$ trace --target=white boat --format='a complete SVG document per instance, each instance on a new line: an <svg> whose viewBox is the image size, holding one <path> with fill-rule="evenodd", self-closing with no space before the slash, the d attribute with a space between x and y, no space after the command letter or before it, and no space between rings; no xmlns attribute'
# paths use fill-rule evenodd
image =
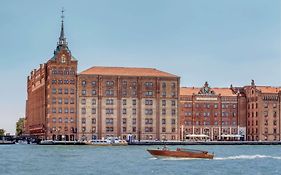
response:
<svg viewBox="0 0 281 175"><path fill-rule="evenodd" d="M85 143L88 145L99 146L126 146L128 145L127 141L119 139L120 138L111 137L110 138L99 140L91 140Z"/></svg>

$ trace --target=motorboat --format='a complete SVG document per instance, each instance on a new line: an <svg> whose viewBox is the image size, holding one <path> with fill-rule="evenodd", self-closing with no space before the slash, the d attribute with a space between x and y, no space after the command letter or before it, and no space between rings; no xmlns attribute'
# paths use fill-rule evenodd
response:
<svg viewBox="0 0 281 175"><path fill-rule="evenodd" d="M148 149L147 151L152 155L157 158L165 158L169 157L176 158L181 158L202 159L213 159L214 155L215 154L211 154L206 151L192 149L178 148L175 150L169 150L165 145L162 149L158 148L159 149Z"/></svg>

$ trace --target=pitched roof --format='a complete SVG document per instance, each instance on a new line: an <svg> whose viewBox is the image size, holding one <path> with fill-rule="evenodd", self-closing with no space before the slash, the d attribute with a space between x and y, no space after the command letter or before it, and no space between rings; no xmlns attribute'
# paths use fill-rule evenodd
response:
<svg viewBox="0 0 281 175"><path fill-rule="evenodd" d="M178 76L165 72L152 68L143 68L125 67L93 67L81 72L80 74L89 75L89 74L100 75L110 75L125 76L129 76L148 77L178 77Z"/></svg>
<svg viewBox="0 0 281 175"><path fill-rule="evenodd" d="M212 92L213 90L215 94L218 95L220 94L222 96L236 96L236 94L229 88L211 88ZM180 95L192 95L194 92L194 94L198 94L201 88L197 87L183 87L181 88L180 89Z"/></svg>
<svg viewBox="0 0 281 175"><path fill-rule="evenodd" d="M180 95L192 95L194 92L194 94L198 94L198 92L199 92L201 88L195 87L181 87L180 90Z"/></svg>
<svg viewBox="0 0 281 175"><path fill-rule="evenodd" d="M265 86L256 86L256 90L257 89L263 93L279 93L277 92L281 91L281 87L277 87Z"/></svg>

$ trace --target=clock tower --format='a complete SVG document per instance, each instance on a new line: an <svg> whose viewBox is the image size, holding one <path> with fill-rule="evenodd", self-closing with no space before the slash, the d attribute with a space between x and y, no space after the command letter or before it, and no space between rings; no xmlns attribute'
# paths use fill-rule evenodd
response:
<svg viewBox="0 0 281 175"><path fill-rule="evenodd" d="M64 32L64 10L62 10L61 23L61 29L59 39L56 48L54 52L54 56L47 62L46 96L46 119L45 138L52 140L64 140L68 141L77 139L76 133L77 133L77 107L76 91L77 65L78 61L73 57L71 52L68 46Z"/></svg>

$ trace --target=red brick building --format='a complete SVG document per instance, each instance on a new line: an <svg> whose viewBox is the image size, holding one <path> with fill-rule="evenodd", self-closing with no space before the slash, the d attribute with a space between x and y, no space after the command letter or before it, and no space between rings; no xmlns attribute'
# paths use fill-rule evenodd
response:
<svg viewBox="0 0 281 175"><path fill-rule="evenodd" d="M72 55L68 47L68 44L64 35L64 25L62 20L60 37L55 51L54 52L54 56L45 63L40 65L39 69L34 69L28 77L27 80L27 90L26 113L26 120L25 125L26 133L43 139L72 140L76 139L77 126L76 103L76 86L77 60Z"/></svg>
<svg viewBox="0 0 281 175"><path fill-rule="evenodd" d="M246 115L245 104L246 100L244 95L239 93L236 89L232 87L228 88L210 88L207 81L202 88L189 87L184 87L180 89L180 127L181 131L180 132L182 140L236 140L245 139L246 135Z"/></svg>
<svg viewBox="0 0 281 175"><path fill-rule="evenodd" d="M244 92L247 98L247 140L254 141L272 141L281 140L281 134L280 130L281 124L280 114L281 102L280 103L281 95L281 87L261 86L256 86L254 81L252 81L251 85L244 87Z"/></svg>

